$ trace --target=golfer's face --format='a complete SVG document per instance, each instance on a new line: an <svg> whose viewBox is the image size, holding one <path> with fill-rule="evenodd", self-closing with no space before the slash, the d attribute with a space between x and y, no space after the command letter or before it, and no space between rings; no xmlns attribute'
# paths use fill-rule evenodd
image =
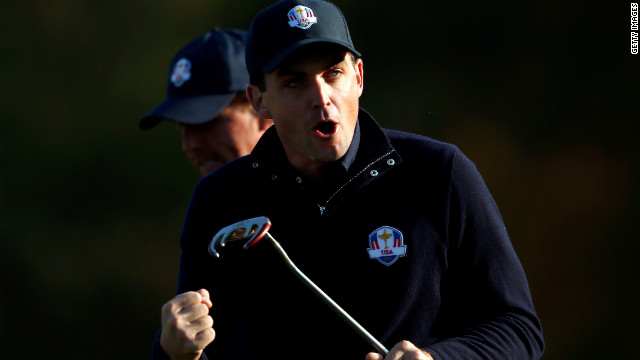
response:
<svg viewBox="0 0 640 360"><path fill-rule="evenodd" d="M204 175L209 173L235 158L249 154L262 134L259 128L259 122L255 114L248 106L237 104L230 104L215 118L207 123L196 125L181 124L182 130L182 149L187 155L192 164Z"/></svg>
<svg viewBox="0 0 640 360"><path fill-rule="evenodd" d="M304 166L309 163L324 163L334 161L342 157L350 146L354 133L359 107L359 101L363 88L363 69L361 59L353 61L347 51L340 47L323 44L311 44L303 47L292 54L274 71L265 75L266 90L262 95L263 105L273 120L288 157L294 166Z"/></svg>

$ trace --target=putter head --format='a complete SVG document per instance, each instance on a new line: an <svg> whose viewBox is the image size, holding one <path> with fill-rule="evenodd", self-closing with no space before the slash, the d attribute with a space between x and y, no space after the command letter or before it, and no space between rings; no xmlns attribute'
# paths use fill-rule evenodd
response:
<svg viewBox="0 0 640 360"><path fill-rule="evenodd" d="M220 256L216 248L221 248L225 246L228 241L247 240L242 248L247 249L254 245L263 238L266 233L270 228L271 224L270 220L266 216L262 216L245 220L229 225L218 231L211 241L208 249L210 254L215 257L219 258Z"/></svg>

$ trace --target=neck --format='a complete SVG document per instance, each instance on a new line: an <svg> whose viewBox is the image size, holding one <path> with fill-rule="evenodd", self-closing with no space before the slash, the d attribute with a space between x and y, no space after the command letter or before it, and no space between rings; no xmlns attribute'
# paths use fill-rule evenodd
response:
<svg viewBox="0 0 640 360"><path fill-rule="evenodd" d="M305 177L310 179L317 180L323 180L327 173L325 170L330 163L314 161L304 158L298 158L290 156L287 153L287 157L291 165L301 174Z"/></svg>

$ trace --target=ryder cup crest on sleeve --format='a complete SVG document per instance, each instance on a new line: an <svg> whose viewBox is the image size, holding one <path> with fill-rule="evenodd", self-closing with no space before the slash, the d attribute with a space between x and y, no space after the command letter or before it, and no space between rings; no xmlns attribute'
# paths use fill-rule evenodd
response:
<svg viewBox="0 0 640 360"><path fill-rule="evenodd" d="M169 69L167 86L165 99L155 108L141 119L139 123L139 127L146 130L153 127L163 119L184 124L200 124L208 122L217 116L231 101L240 92L244 92L249 81L249 77L244 62L244 46L246 31L234 29L214 29L209 32L196 38L179 50L172 60Z"/></svg>
<svg viewBox="0 0 640 360"><path fill-rule="evenodd" d="M264 73L270 73L292 52L305 45L321 42L337 44L344 47L358 57L362 56L355 48L351 38L346 20L338 7L329 1L317 0L282 0L266 8L256 15L247 33L246 50L246 65L250 76L254 76L260 71Z"/></svg>

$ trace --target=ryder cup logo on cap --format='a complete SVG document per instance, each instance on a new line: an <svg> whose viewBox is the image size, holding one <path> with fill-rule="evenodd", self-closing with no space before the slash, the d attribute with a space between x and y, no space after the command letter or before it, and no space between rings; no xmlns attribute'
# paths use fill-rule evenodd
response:
<svg viewBox="0 0 640 360"><path fill-rule="evenodd" d="M192 125L203 124L212 120L231 103L238 93L244 93L250 78L245 66L245 43L246 31L237 29L223 29L215 28L210 31L196 37L186 44L173 56L163 77L167 80L166 93L165 99L141 119L139 125L142 130L150 129L163 120Z"/></svg>
<svg viewBox="0 0 640 360"><path fill-rule="evenodd" d="M171 82L177 87L179 87L191 78L191 62L185 58L181 58L175 65L171 77Z"/></svg>
<svg viewBox="0 0 640 360"><path fill-rule="evenodd" d="M317 22L317 18L313 15L313 11L309 8L304 6L296 6L290 10L288 14L289 22L289 27L297 27L301 29L307 29Z"/></svg>
<svg viewBox="0 0 640 360"><path fill-rule="evenodd" d="M403 234L398 230L392 227L387 226L383 226L373 231L369 236L369 242L370 246L368 249L370 259L375 259L384 265L389 266L398 260L398 258L406 256L406 245L404 245Z"/></svg>
<svg viewBox="0 0 640 360"><path fill-rule="evenodd" d="M252 22L247 34L246 51L246 66L250 76L254 76L261 72L265 74L272 72L290 55L301 47L316 43L328 43L341 46L358 57L362 56L354 48L345 17L337 6L330 1L318 0L281 0L259 12Z"/></svg>

